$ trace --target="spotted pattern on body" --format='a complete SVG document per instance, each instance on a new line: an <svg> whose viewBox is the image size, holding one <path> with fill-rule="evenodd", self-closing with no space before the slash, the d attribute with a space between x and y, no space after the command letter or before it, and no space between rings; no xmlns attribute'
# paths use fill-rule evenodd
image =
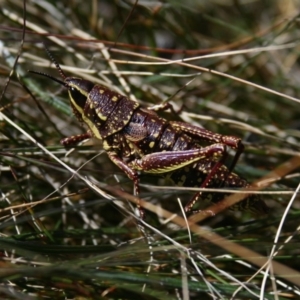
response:
<svg viewBox="0 0 300 300"><path fill-rule="evenodd" d="M249 186L246 180L241 178L226 167L224 163L226 156L226 147L232 147L237 153L234 159L234 165L243 150L243 146L239 138L232 136L224 136L187 123L167 120L158 116L154 111L141 107L139 103L113 91L105 87L80 78L66 77L56 62L58 70L65 81L60 81L50 76L40 73L64 85L68 90L71 106L78 121L87 125L88 129L87 133L63 139L62 143L67 146L91 137L102 140L103 146L112 162L116 164L134 182L134 193L139 196L139 171L155 174L160 174L171 179L175 184L187 187L214 188L222 187L233 188L245 188ZM232 208L242 210L247 209L258 213L267 212L267 207L258 195L250 195ZM191 212L195 203L201 199L205 198L215 203L223 199L226 194L222 193L209 193L203 194L199 191L186 206L184 211Z"/></svg>

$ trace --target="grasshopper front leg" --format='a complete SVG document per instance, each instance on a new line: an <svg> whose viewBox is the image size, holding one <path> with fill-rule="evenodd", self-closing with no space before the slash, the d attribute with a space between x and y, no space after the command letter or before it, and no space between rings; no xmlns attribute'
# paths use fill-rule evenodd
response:
<svg viewBox="0 0 300 300"><path fill-rule="evenodd" d="M66 147L71 147L75 146L81 142L92 137L92 134L88 131L87 133L71 136L65 138L60 141L61 144Z"/></svg>

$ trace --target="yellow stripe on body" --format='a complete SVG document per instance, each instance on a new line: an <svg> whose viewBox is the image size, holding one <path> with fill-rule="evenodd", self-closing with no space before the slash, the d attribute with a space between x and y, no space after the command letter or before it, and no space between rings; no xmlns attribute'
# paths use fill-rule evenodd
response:
<svg viewBox="0 0 300 300"><path fill-rule="evenodd" d="M82 116L82 120L86 123L96 138L102 140L102 138L96 126L91 120L86 117L83 108L78 105L77 104L72 97L70 91L69 93L69 97L72 104L81 115Z"/></svg>

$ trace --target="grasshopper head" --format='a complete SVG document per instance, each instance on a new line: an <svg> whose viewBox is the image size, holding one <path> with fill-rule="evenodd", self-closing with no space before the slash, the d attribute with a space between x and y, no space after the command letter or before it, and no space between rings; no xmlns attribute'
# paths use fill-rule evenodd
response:
<svg viewBox="0 0 300 300"><path fill-rule="evenodd" d="M46 77L62 85L63 86L68 89L70 103L73 110L73 112L77 118L81 121L82 121L82 115L84 114L84 110L88 96L89 92L93 89L94 83L90 82L90 81L78 78L72 77L63 77L64 81L58 79L48 74L40 72L32 71L28 72L32 73Z"/></svg>
<svg viewBox="0 0 300 300"><path fill-rule="evenodd" d="M65 86L68 90L69 96L72 107L80 114L82 114L88 97L88 95L94 86L94 83L90 82L90 81L78 78L72 77L66 77L64 83Z"/></svg>
<svg viewBox="0 0 300 300"><path fill-rule="evenodd" d="M75 115L79 121L83 121L84 111L85 106L87 101L89 92L91 91L94 85L92 82L79 78L71 77L67 77L48 49L45 46L45 49L51 60L55 65L60 75L63 80L58 79L48 74L40 72L32 71L28 71L31 73L37 74L48 78L60 84L68 89L69 97L72 108Z"/></svg>

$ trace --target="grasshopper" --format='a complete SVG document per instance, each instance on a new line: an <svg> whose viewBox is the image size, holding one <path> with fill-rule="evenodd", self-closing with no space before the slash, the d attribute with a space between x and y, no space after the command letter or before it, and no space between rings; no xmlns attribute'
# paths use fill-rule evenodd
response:
<svg viewBox="0 0 300 300"><path fill-rule="evenodd" d="M80 142L86 139L94 137L102 141L103 147L111 161L121 169L133 182L135 195L139 196L139 171L154 174L160 174L172 180L175 184L186 187L215 188L219 187L234 188L245 188L249 186L248 182L231 171L244 148L240 138L234 136L222 135L212 132L200 127L183 122L169 121L161 117L154 111L141 106L138 102L111 90L106 87L81 78L67 77L48 50L46 49L49 56L56 67L63 81L44 73L33 71L29 72L48 77L65 87L68 91L70 104L77 119L88 127L88 131L82 134L65 138L60 142L66 147ZM248 210L259 214L266 213L268 209L263 200L257 195L249 195L246 199L232 206L231 209ZM211 201L215 203L224 198L225 194L208 192L203 196L199 190L185 206L185 213L194 212L193 207L200 198ZM235 158L231 168L227 168L224 164L226 157L226 146L236 150ZM144 214L138 202L141 218Z"/></svg>

